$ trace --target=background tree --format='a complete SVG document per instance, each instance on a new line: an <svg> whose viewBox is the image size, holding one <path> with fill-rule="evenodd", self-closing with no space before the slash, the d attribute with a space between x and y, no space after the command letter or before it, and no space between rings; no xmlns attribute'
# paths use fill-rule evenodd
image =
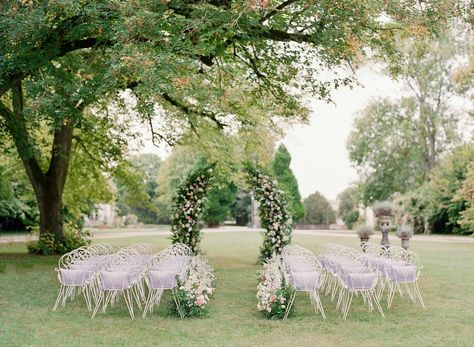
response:
<svg viewBox="0 0 474 347"><path fill-rule="evenodd" d="M357 186L352 186L347 188L342 192L338 195L339 205L338 211L338 215L344 222L348 229L352 229L355 224L359 218L359 207L360 199L359 190Z"/></svg>
<svg viewBox="0 0 474 347"><path fill-rule="evenodd" d="M235 203L237 195L237 187L231 182L227 181L220 185L212 188L209 192L207 196L206 209L204 220L208 226L213 227L218 226L232 216L232 207Z"/></svg>
<svg viewBox="0 0 474 347"><path fill-rule="evenodd" d="M289 208L292 215L292 219L296 222L304 217L304 208L298 186L297 180L290 167L291 161L291 156L286 147L281 143L274 156L271 166L275 177L278 181L279 187L285 191L288 195Z"/></svg>
<svg viewBox="0 0 474 347"><path fill-rule="evenodd" d="M154 140L175 143L180 140L206 145L226 142L215 140L236 131L252 138L253 129L278 128L278 119L305 119L306 113L300 103L304 91L325 99L332 88L351 83L351 76L336 77L333 81L319 80L321 66L328 70L347 64L355 66L368 50L378 57L392 58L395 54L395 31L407 35L423 35L443 24L454 12L450 4L433 1L419 8L405 2L353 1L336 1L307 4L291 1L250 4L246 1L122 1L76 1L46 2L6 0L0 4L0 57L0 127L13 141L35 193L40 214L40 237L53 237L58 243L63 241L63 195L69 171L72 145L77 131L93 134L94 120L85 116L90 109L108 111L107 104L116 97L118 91L131 87L137 99L134 115L151 125ZM52 144L43 161L37 148L38 140L33 130L40 124L48 131ZM123 132L116 131L101 139L96 138L97 143L126 140ZM153 117L161 106L161 128L154 128ZM119 153L108 152L113 157Z"/></svg>
<svg viewBox="0 0 474 347"><path fill-rule="evenodd" d="M147 224L157 224L161 221L158 215L158 208L154 202L157 196L157 179L161 163L159 156L152 154L140 154L129 158L131 166L125 172L127 173L126 177L121 176L115 179L117 187L117 206L119 215L124 216L130 214L134 214L138 217L138 221Z"/></svg>
<svg viewBox="0 0 474 347"><path fill-rule="evenodd" d="M22 230L27 226L36 224L38 215L36 202L33 191L20 162L10 153L0 153L0 231L8 230L13 231Z"/></svg>
<svg viewBox="0 0 474 347"><path fill-rule="evenodd" d="M457 222L465 233L469 232L474 233L474 164L472 161L468 167L465 180L463 182L460 189L457 192L454 201L459 202L465 202L465 210L460 213L460 218Z"/></svg>
<svg viewBox="0 0 474 347"><path fill-rule="evenodd" d="M232 207L232 215L235 219L237 226L246 226L250 223L251 207L251 196L247 191L243 190L239 190L237 194L235 202Z"/></svg>
<svg viewBox="0 0 474 347"><path fill-rule="evenodd" d="M324 224L328 225L336 221L336 216L335 212L332 208L330 203L320 192L315 192L304 199L305 215L304 222L307 224Z"/></svg>
<svg viewBox="0 0 474 347"><path fill-rule="evenodd" d="M402 199L402 205L406 219L413 224L423 224L425 233L445 233L468 234L472 232L469 228L468 224L463 223L463 216L466 214L471 202L463 197L469 197L463 189L470 184L465 182L468 175L468 169L470 165L474 160L474 147L470 144L466 144L457 148L450 154L444 158L441 162L433 171L431 175L431 180L427 182L412 192Z"/></svg>
<svg viewBox="0 0 474 347"><path fill-rule="evenodd" d="M404 193L419 186L429 178L429 174L443 155L460 143L460 111L453 101L458 91L454 76L466 53L465 34L445 30L441 36L418 41L410 40L403 40L404 59L400 67L400 78L405 82L410 94L397 100L379 99L372 102L356 119L354 129L349 136L348 143L350 158L356 165L362 180L362 199L367 204L388 198L395 192Z"/></svg>

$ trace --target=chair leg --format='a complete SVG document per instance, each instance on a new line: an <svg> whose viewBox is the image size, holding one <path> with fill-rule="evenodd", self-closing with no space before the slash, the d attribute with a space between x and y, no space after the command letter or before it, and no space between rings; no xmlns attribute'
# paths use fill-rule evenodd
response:
<svg viewBox="0 0 474 347"><path fill-rule="evenodd" d="M418 284L415 280L414 284L415 292L418 297L418 298L423 309L425 308L425 304L421 294L421 292L419 288Z"/></svg>
<svg viewBox="0 0 474 347"><path fill-rule="evenodd" d="M175 303L177 307L178 312L181 318L184 319L184 315L181 309L181 307L179 299L177 298L175 290L173 288L172 292Z"/></svg>
<svg viewBox="0 0 474 347"><path fill-rule="evenodd" d="M148 297L146 301L144 306L143 313L142 317L145 318L148 311L152 312L152 306L154 303L156 294L156 290L150 289L148 293Z"/></svg>
<svg viewBox="0 0 474 347"><path fill-rule="evenodd" d="M284 319L288 319L287 318L290 312L294 302L296 294L296 292L294 292L292 296L291 296L286 308L285 312Z"/></svg>
<svg viewBox="0 0 474 347"><path fill-rule="evenodd" d="M97 313L103 299L104 299L104 295L105 295L103 291L99 293L98 299L91 317L91 319L94 318Z"/></svg>
<svg viewBox="0 0 474 347"><path fill-rule="evenodd" d="M114 292L110 291L107 291L105 295L105 298L104 303L102 308L102 312L105 313L106 311L106 309L111 300L111 299L114 295Z"/></svg>
<svg viewBox="0 0 474 347"><path fill-rule="evenodd" d="M379 311L379 312L384 319L385 317L385 316L383 312L382 308L378 299L375 293L373 291L369 293L372 297L373 301L374 301L376 306Z"/></svg>
<svg viewBox="0 0 474 347"><path fill-rule="evenodd" d="M315 292L314 295L314 299L316 303L317 308L321 314L322 317L325 321L326 317L323 306L322 305L322 301L321 303L320 297L318 292Z"/></svg>
<svg viewBox="0 0 474 347"><path fill-rule="evenodd" d="M124 299L126 303L132 320L134 319L133 302L133 300L132 295L130 291L131 290L130 288L124 290Z"/></svg>
<svg viewBox="0 0 474 347"><path fill-rule="evenodd" d="M349 310L352 302L353 296L353 292L350 292L348 299L347 306L346 305L345 310L343 315L343 319L346 320L348 315Z"/></svg>
<svg viewBox="0 0 474 347"><path fill-rule="evenodd" d="M59 305L62 299L63 294L64 296L64 292L65 286L62 284L61 283L57 298L55 304L53 308L53 311L55 311Z"/></svg>

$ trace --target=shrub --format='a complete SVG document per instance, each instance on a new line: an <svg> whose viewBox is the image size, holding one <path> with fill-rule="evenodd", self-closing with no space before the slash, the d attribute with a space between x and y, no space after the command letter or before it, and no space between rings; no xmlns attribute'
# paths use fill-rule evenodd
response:
<svg viewBox="0 0 474 347"><path fill-rule="evenodd" d="M181 305L181 314L185 317L200 317L205 316L208 312L207 305L214 291L214 280L213 269L208 263L207 259L201 256L195 256L191 261L186 279L183 281L178 281L178 288L175 293L177 299ZM170 314L179 316L180 313L174 299L170 303Z"/></svg>
<svg viewBox="0 0 474 347"><path fill-rule="evenodd" d="M359 225L356 230L357 235L361 238L367 238L373 235L374 233L373 228L367 225L363 224L361 225Z"/></svg>
<svg viewBox="0 0 474 347"><path fill-rule="evenodd" d="M80 247L90 244L90 231L78 229L68 223L64 225L64 238L62 241L56 240L53 234L42 235L38 241L32 242L27 245L28 251L30 254L46 255L64 254Z"/></svg>
<svg viewBox="0 0 474 347"><path fill-rule="evenodd" d="M396 236L402 239L409 239L413 236L414 232L413 226L405 224L398 227L396 232Z"/></svg>
<svg viewBox="0 0 474 347"><path fill-rule="evenodd" d="M394 217L397 210L397 208L395 204L389 201L383 201L377 203L373 205L373 209L375 216L379 218L384 217Z"/></svg>
<svg viewBox="0 0 474 347"><path fill-rule="evenodd" d="M352 230L354 226L359 219L360 215L358 210L353 210L346 213L346 214L342 216L342 218L345 224L349 230Z"/></svg>
<svg viewBox="0 0 474 347"><path fill-rule="evenodd" d="M286 282L282 272L280 260L276 257L272 257L265 262L262 270L259 274L259 283L257 287L257 309L264 314L267 319L283 319L285 315L287 308L291 298L294 293L294 289ZM291 309L293 311L293 305Z"/></svg>

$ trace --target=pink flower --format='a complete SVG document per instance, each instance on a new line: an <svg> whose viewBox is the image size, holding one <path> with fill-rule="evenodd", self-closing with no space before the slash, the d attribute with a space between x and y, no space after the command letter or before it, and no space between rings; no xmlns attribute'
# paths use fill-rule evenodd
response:
<svg viewBox="0 0 474 347"><path fill-rule="evenodd" d="M195 301L195 305L200 307L201 306L205 304L206 302L203 296L201 295L202 296L198 296Z"/></svg>
<svg viewBox="0 0 474 347"><path fill-rule="evenodd" d="M277 296L273 294L270 298L271 303L272 302L275 302L277 300Z"/></svg>

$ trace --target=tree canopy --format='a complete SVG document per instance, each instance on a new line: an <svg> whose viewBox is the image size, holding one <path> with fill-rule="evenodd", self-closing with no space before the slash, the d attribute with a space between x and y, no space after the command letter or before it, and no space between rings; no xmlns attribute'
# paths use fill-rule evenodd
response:
<svg viewBox="0 0 474 347"><path fill-rule="evenodd" d="M404 193L419 186L429 178L429 174L439 162L440 158L461 142L462 135L461 126L466 119L462 110L454 100L459 94L459 85L454 78L466 54L466 33L452 29L443 31L439 38L428 38L419 41L405 40L400 43L404 57L399 77L404 83L408 94L398 99L380 98L370 103L355 120L354 128L349 137L347 144L351 159L357 167L361 177L362 199L367 204L388 198L395 192Z"/></svg>
<svg viewBox="0 0 474 347"><path fill-rule="evenodd" d="M5 0L0 5L0 130L13 141L35 193L39 208L41 237L49 234L59 241L63 241L62 222L63 196L72 156L73 143L78 143L86 154L96 152L95 160L112 171L128 140L129 131L120 125L131 117L150 125L155 142L188 142L204 150L225 151L239 141L247 149L260 145L259 131L272 129L278 133L281 120L305 120L307 113L300 103L306 93L328 100L331 89L352 82L351 74L336 74L329 80L320 72L346 66L354 67L367 56L396 61L396 41L399 36L426 36L442 27L457 9L451 2L430 1L415 7L411 1L364 1L348 0L305 2L295 1L234 1L194 0L91 1L87 0L33 1ZM41 139L35 131L39 126L47 132L50 145L48 152L39 150ZM127 94L118 92L128 88Z"/></svg>
<svg viewBox="0 0 474 347"><path fill-rule="evenodd" d="M329 201L319 192L315 192L304 199L305 214L304 221L307 224L324 224L328 225L336 221L336 215Z"/></svg>
<svg viewBox="0 0 474 347"><path fill-rule="evenodd" d="M286 147L281 143L275 154L271 164L273 173L279 184L279 187L287 193L288 197L289 208L292 215L292 219L296 222L304 217L304 207L302 203L297 180L290 167L291 161L291 156Z"/></svg>

